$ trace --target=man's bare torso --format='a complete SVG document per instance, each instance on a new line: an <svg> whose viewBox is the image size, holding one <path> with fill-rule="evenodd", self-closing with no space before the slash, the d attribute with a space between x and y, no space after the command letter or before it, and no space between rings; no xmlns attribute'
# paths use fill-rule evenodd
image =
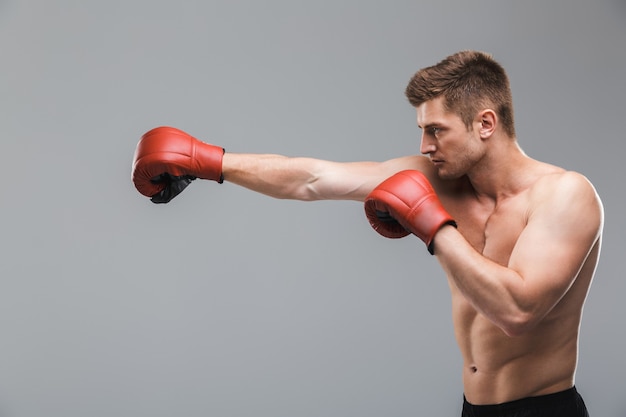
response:
<svg viewBox="0 0 626 417"><path fill-rule="evenodd" d="M538 325L529 332L517 337L509 336L475 309L460 292L453 281L449 277L455 333L464 361L463 378L465 394L469 402L476 404L495 404L526 397L546 394L564 390L573 386L577 358L578 336L583 304L589 288L599 253L599 244L597 242L568 292ZM534 174L529 176L528 186L518 192L495 201L478 198L469 184L461 181L452 189L437 190L443 203L458 223L458 229L475 249L491 260L506 267L514 247L527 222L529 210L537 203L541 192L549 191L554 179L566 172L559 168L544 164L538 164Z"/></svg>

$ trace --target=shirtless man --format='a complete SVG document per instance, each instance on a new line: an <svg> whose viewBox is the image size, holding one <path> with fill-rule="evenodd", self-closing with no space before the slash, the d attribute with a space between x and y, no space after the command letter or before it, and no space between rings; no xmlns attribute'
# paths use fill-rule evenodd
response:
<svg viewBox="0 0 626 417"><path fill-rule="evenodd" d="M411 232L423 240L445 270L451 291L455 334L463 359L464 404L462 416L588 416L585 406L574 385L582 309L598 262L603 224L603 206L591 183L581 175L527 157L517 143L509 81L504 69L487 54L475 51L462 51L416 73L406 88L406 96L417 111L417 123L422 131L420 154L381 162L340 163L307 158L290 158L285 156L224 153L222 148L204 143L174 128L161 127L144 134L137 147L132 176L137 189L157 203L169 202L195 178L229 181L276 198L307 200L331 199L365 201L366 213L373 227L385 237L402 237Z"/></svg>

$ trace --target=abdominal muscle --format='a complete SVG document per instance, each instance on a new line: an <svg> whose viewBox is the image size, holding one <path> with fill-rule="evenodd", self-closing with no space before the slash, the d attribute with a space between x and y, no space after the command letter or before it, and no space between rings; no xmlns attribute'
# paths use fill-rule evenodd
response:
<svg viewBox="0 0 626 417"><path fill-rule="evenodd" d="M578 319L569 315L562 315L555 311L537 327L527 334L516 337L507 336L504 332L473 309L460 293L453 293L453 316L456 336L463 357L464 365L463 374L464 394L468 402L478 405L502 403L528 397L548 394L565 390L573 386L577 357Z"/></svg>

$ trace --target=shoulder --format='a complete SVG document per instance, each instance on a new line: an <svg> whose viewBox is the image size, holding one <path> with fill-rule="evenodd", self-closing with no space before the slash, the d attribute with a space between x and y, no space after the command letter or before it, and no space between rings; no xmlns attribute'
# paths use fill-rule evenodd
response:
<svg viewBox="0 0 626 417"><path fill-rule="evenodd" d="M422 172L438 193L449 193L458 189L460 183L466 184L467 180L465 177L460 180L442 180L438 175L436 169L428 157L421 155L410 155L384 161L381 165L382 171L385 174L386 178L398 172L405 170L416 170Z"/></svg>
<svg viewBox="0 0 626 417"><path fill-rule="evenodd" d="M553 221L568 223L574 225L578 222L584 221L595 228L601 228L603 221L603 208L601 200L593 184L583 175L577 172L560 169L555 169L553 172L540 176L529 190L530 216L534 214L549 218Z"/></svg>
<svg viewBox="0 0 626 417"><path fill-rule="evenodd" d="M390 159L381 163L381 166L387 171L397 172L410 169L422 171L426 174L428 171L432 170L431 165L432 165L428 159L428 158L422 155L408 155Z"/></svg>
<svg viewBox="0 0 626 417"><path fill-rule="evenodd" d="M530 192L532 200L568 200L574 197L580 198L585 197L594 200L599 198L593 184L583 175L574 171L567 171L563 169L555 167L544 174L540 175L530 188Z"/></svg>

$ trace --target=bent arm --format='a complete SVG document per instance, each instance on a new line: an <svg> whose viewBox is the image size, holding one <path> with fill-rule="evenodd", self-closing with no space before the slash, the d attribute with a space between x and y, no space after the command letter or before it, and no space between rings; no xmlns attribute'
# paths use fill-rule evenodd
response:
<svg viewBox="0 0 626 417"><path fill-rule="evenodd" d="M350 200L363 201L369 192L382 181L402 169L418 169L428 162L423 156L409 156L381 162L335 162L311 158L270 155L225 153L223 160L223 170L224 180L275 198L310 201L317 200Z"/></svg>
<svg viewBox="0 0 626 417"><path fill-rule="evenodd" d="M511 336L520 335L536 326L560 301L570 289L594 248L599 248L603 219L602 205L592 186L581 176L569 172L541 198L541 202L530 213L527 225L520 235L510 257L507 265L501 265L485 257L474 249L457 230L451 227L444 227L436 236L436 255L448 275L474 308Z"/></svg>

